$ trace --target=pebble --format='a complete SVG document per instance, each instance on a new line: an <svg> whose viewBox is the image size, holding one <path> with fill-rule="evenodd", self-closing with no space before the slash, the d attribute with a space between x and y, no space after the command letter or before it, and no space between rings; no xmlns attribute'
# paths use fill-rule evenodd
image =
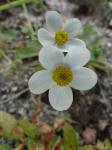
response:
<svg viewBox="0 0 112 150"><path fill-rule="evenodd" d="M3 100L5 100L7 97L7 95L4 95L0 98Z"/></svg>
<svg viewBox="0 0 112 150"><path fill-rule="evenodd" d="M15 86L13 87L12 87L11 91L13 92L17 92L18 88L19 87Z"/></svg>
<svg viewBox="0 0 112 150"><path fill-rule="evenodd" d="M10 109L9 110L10 113L15 113L17 111L16 108L12 108Z"/></svg>
<svg viewBox="0 0 112 150"><path fill-rule="evenodd" d="M112 18L109 22L109 27L112 27Z"/></svg>
<svg viewBox="0 0 112 150"><path fill-rule="evenodd" d="M108 48L111 48L112 47L112 43L108 42L107 44Z"/></svg>

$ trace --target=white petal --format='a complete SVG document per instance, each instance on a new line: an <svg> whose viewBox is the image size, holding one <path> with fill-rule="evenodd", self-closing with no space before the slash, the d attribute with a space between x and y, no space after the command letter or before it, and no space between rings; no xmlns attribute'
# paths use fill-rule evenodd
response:
<svg viewBox="0 0 112 150"><path fill-rule="evenodd" d="M51 35L46 29L42 28L38 30L38 39L43 46L50 45L54 43L53 38Z"/></svg>
<svg viewBox="0 0 112 150"><path fill-rule="evenodd" d="M79 19L74 18L72 19L68 19L70 20L66 21L64 29L66 30L64 31L66 31L71 35L69 36L73 37L80 34L82 32L82 28L81 23Z"/></svg>
<svg viewBox="0 0 112 150"><path fill-rule="evenodd" d="M61 15L55 11L48 11L46 14L45 19L46 17L46 22L47 28L51 31L55 31L61 29L62 29L63 24L63 20Z"/></svg>
<svg viewBox="0 0 112 150"><path fill-rule="evenodd" d="M70 39L65 45L61 46L57 45L58 44L54 44L52 45L60 49L60 51L65 52L69 52L71 49L71 47L78 46L83 48L84 46L84 50L86 46L85 42L79 39ZM72 49L73 49L73 48L72 47Z"/></svg>
<svg viewBox="0 0 112 150"><path fill-rule="evenodd" d="M87 47L82 47L74 46L73 48L72 46L65 58L65 63L67 63L73 68L82 67L83 66L89 61L90 57L90 51L85 48Z"/></svg>
<svg viewBox="0 0 112 150"><path fill-rule="evenodd" d="M95 86L95 85L97 82L97 77L96 73L92 70L88 68L82 67L79 69L74 70L74 79L71 84L72 87L79 90L88 90Z"/></svg>
<svg viewBox="0 0 112 150"><path fill-rule="evenodd" d="M52 107L58 111L63 111L68 109L71 105L73 101L73 95L72 91L70 87L63 87L56 86L52 87L49 91L49 100Z"/></svg>
<svg viewBox="0 0 112 150"><path fill-rule="evenodd" d="M51 87L52 81L50 75L50 73L44 70L43 71L39 71L33 74L30 79L28 85L29 85L29 89L30 89L32 93L36 94L40 94L46 91Z"/></svg>
<svg viewBox="0 0 112 150"><path fill-rule="evenodd" d="M72 46L75 46L86 47L86 46L85 42L79 39L75 39L77 38L73 39L70 39L66 44L67 49L68 49Z"/></svg>
<svg viewBox="0 0 112 150"><path fill-rule="evenodd" d="M43 48L42 48L39 54L39 60L42 65L47 69L51 69L57 64L62 63L64 58L64 54L60 51L61 50L52 46L48 46Z"/></svg>

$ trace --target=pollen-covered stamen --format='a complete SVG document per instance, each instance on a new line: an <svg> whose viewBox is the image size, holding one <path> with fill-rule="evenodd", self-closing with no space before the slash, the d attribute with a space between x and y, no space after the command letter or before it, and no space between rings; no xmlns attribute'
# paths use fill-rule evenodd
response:
<svg viewBox="0 0 112 150"><path fill-rule="evenodd" d="M69 39L69 34L63 30L57 30L55 33L55 42L59 45L61 46L65 44Z"/></svg>
<svg viewBox="0 0 112 150"><path fill-rule="evenodd" d="M59 66L55 68L52 75L52 79L56 82L58 86L65 86L69 84L72 80L73 78L73 74L71 69L67 66Z"/></svg>

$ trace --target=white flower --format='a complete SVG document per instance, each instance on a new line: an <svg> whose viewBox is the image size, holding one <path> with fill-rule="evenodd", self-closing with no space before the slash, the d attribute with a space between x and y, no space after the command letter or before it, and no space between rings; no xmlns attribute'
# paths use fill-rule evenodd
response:
<svg viewBox="0 0 112 150"><path fill-rule="evenodd" d="M82 29L80 20L76 19L77 18L70 19L66 21L62 17L60 14L55 11L48 11L45 16L47 28L49 31L45 30L47 29L42 28L38 30L38 38L40 42L43 46L49 45L53 45L58 47L59 48L63 51L69 51L69 48L72 46L85 46L85 44L82 40L75 38L75 37L81 33Z"/></svg>
<svg viewBox="0 0 112 150"><path fill-rule="evenodd" d="M36 94L40 94L48 90L49 88L49 101L53 108L59 111L67 110L71 105L73 100L73 96L71 87L78 90L87 90L91 88L96 84L97 80L97 75L90 69L85 67L81 67L83 66L87 63L90 58L90 53L86 48L76 47L69 51L69 52L65 57L64 55L59 49L52 46L43 47L39 54L39 60L46 70L39 71L33 74L29 81L29 87L32 93Z"/></svg>

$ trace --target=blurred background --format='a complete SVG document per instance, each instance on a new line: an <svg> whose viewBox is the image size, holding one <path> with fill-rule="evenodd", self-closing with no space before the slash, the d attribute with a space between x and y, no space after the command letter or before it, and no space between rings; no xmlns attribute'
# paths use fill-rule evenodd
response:
<svg viewBox="0 0 112 150"><path fill-rule="evenodd" d="M77 150L112 150L111 141L112 143L112 1L110 0L37 0L0 0L0 150ZM75 17L80 19L83 25L83 32L79 38L85 41L91 53L91 59L87 66L95 70L98 76L98 83L94 88L86 92L74 91L74 102L69 110L64 112L58 112L52 109L50 105L49 105L47 93L37 96L32 95L28 88L28 81L30 77L34 72L42 69L42 67L38 61L38 53L41 47L42 47L38 41L37 32L39 28L45 26L45 13L49 10L53 10L57 11L68 18L72 18Z"/></svg>

